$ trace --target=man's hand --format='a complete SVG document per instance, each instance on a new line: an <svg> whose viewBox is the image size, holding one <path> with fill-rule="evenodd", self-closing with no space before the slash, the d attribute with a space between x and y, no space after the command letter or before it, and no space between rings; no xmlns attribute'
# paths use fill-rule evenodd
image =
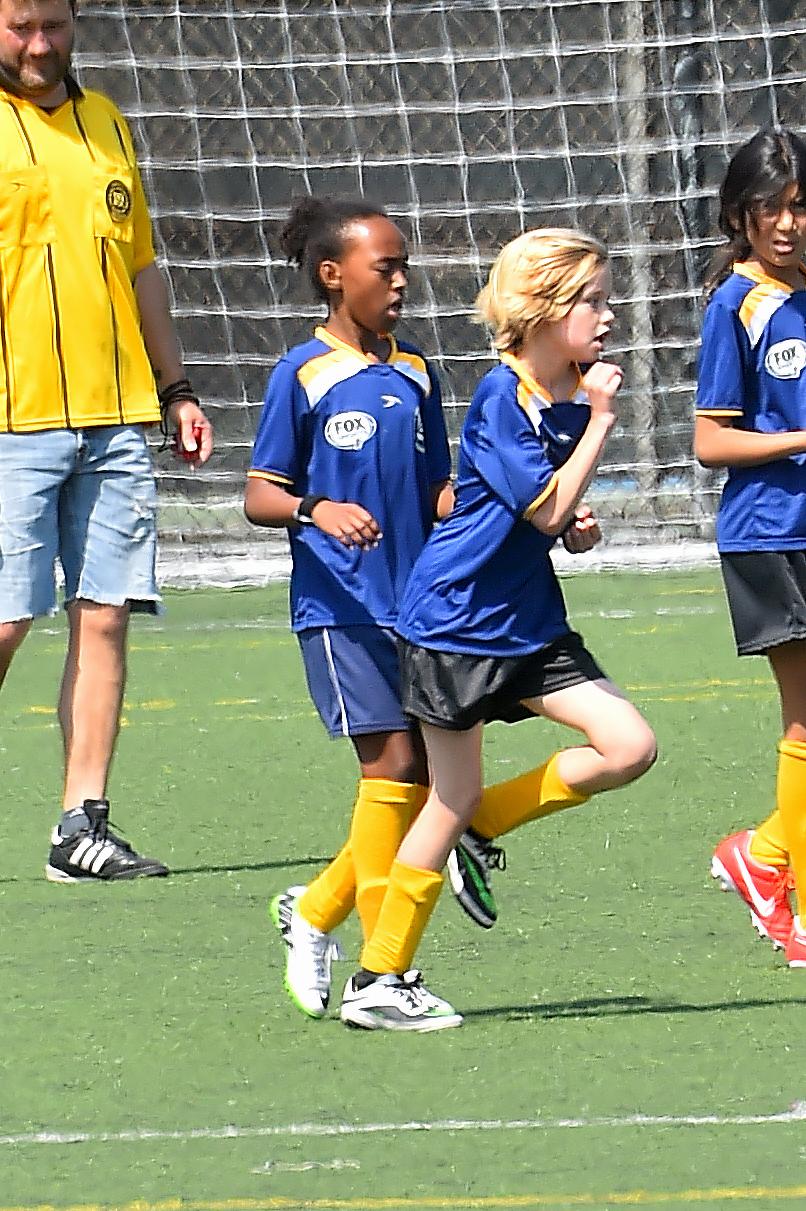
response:
<svg viewBox="0 0 806 1211"><path fill-rule="evenodd" d="M602 536L599 526L589 506L581 503L575 511L574 519L564 532L562 536L563 545L570 554L579 554L589 551L601 540Z"/></svg>
<svg viewBox="0 0 806 1211"><path fill-rule="evenodd" d="M175 452L177 457L183 458L195 467L205 463L210 457L213 447L213 435L211 423L197 404L190 400L179 399L170 405L166 412L170 425L176 429L176 445Z"/></svg>

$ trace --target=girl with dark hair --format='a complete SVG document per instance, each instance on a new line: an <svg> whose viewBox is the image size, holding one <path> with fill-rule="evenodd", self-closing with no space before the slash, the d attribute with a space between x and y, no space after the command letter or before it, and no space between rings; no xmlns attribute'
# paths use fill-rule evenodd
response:
<svg viewBox="0 0 806 1211"><path fill-rule="evenodd" d="M331 737L349 736L359 759L360 777L349 839L332 863L307 889L294 887L272 900L271 914L287 945L286 988L298 1008L310 1017L322 1018L328 1005L331 961L338 951L331 933L356 905L365 935L371 933L394 856L412 818L426 798L427 768L420 734L402 712L394 625L407 576L434 523L451 509L450 458L437 380L418 349L390 335L400 316L408 278L407 249L403 234L381 209L364 201L306 199L296 202L280 238L285 255L306 273L315 292L327 305L327 317L311 338L282 357L269 379L246 486L245 514L257 526L288 527L292 553L291 612L312 699Z"/></svg>
<svg viewBox="0 0 806 1211"><path fill-rule="evenodd" d="M784 735L778 746L777 810L756 829L736 832L718 844L712 860L712 874L747 903L756 930L784 952L791 967L806 967L806 269L806 143L788 130L761 130L731 160L721 192L720 228L729 242L717 255L706 285L709 301L704 321L698 378L694 449L700 464L728 470L717 518L717 542L738 655L766 655L778 686ZM789 897L790 878L794 879L798 913L793 917Z"/></svg>
<svg viewBox="0 0 806 1211"><path fill-rule="evenodd" d="M744 262L752 258L754 245L751 236L751 225L758 228L758 219L777 212L781 195L797 183L802 191L806 177L806 142L787 130L763 129L740 148L730 161L720 193L719 229L729 242L716 253L705 282L705 290L707 298L729 276L736 262Z"/></svg>

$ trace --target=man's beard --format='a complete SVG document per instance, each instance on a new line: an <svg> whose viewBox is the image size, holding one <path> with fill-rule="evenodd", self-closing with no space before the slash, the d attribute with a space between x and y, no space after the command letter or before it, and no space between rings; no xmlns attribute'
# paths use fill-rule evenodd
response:
<svg viewBox="0 0 806 1211"><path fill-rule="evenodd" d="M37 73L37 83L32 85L25 81L25 68L21 71L0 61L0 87L24 99L35 100L52 92L62 83L69 72L72 46L64 62L58 56L48 61L48 71L42 74Z"/></svg>

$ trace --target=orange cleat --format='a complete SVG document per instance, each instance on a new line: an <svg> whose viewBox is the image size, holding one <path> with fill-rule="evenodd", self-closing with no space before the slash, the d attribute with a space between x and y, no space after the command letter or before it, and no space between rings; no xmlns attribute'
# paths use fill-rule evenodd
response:
<svg viewBox="0 0 806 1211"><path fill-rule="evenodd" d="M711 865L711 876L720 880L723 890L737 893L749 907L753 924L760 935L769 939L777 949L786 948L788 957L790 939L793 932L793 916L788 897L789 867L777 868L760 863L750 855L750 845L753 835L753 830L746 830L729 836L721 841L714 852ZM806 937L803 941L804 966L806 964Z"/></svg>
<svg viewBox="0 0 806 1211"><path fill-rule="evenodd" d="M789 967L796 968L806 967L806 934L803 930L799 916L794 916L793 925L785 950L785 956Z"/></svg>

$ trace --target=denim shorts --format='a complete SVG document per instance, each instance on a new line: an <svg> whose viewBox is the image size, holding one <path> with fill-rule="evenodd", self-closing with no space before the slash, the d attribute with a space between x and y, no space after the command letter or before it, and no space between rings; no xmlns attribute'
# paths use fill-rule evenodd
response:
<svg viewBox="0 0 806 1211"><path fill-rule="evenodd" d="M332 738L365 734L410 731L413 725L403 712L400 701L400 676L396 636L391 630L372 624L339 627L309 628L297 633L310 694L324 725Z"/></svg>
<svg viewBox="0 0 806 1211"><path fill-rule="evenodd" d="M64 574L66 603L76 598L101 604L122 605L154 613L160 600L155 573L156 549L156 484L142 426L105 426L75 430L49 430L33 433L0 433L0 622L18 621L54 612L56 605L55 560L59 560Z"/></svg>

